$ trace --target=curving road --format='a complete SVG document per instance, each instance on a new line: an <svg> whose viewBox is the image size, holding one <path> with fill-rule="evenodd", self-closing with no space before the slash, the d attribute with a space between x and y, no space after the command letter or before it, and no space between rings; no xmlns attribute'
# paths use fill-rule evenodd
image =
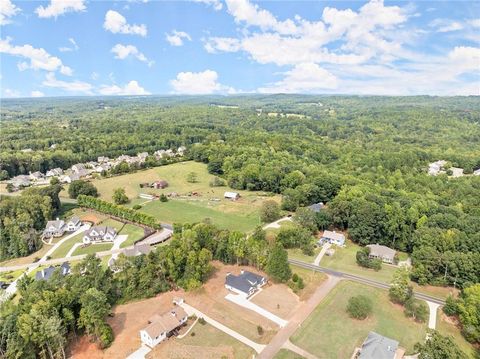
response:
<svg viewBox="0 0 480 359"><path fill-rule="evenodd" d="M391 286L389 284L369 279L359 276L343 272L337 271L327 268L308 263L298 260L292 259L288 259L289 263L296 265L303 268L325 273L329 275L358 282L364 284L375 287L388 290ZM444 305L445 301L442 299L418 292L414 292L414 296L418 299L420 299L438 304L439 305Z"/></svg>

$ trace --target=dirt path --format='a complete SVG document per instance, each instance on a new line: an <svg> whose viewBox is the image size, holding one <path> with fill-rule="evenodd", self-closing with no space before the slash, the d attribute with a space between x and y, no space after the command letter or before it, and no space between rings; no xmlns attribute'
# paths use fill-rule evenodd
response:
<svg viewBox="0 0 480 359"><path fill-rule="evenodd" d="M304 321L331 290L338 284L341 279L337 277L329 276L327 280L318 288L308 301L304 302L289 321L288 325L280 330L261 353L259 354L258 359L270 359L288 342L291 335L301 326Z"/></svg>

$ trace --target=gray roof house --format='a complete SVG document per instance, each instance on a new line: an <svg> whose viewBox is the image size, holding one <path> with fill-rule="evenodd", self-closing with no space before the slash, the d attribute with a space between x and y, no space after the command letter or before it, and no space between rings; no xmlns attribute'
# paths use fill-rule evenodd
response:
<svg viewBox="0 0 480 359"><path fill-rule="evenodd" d="M29 176L32 181L36 181L40 180L44 178L44 176L41 172L37 171L35 172L30 172L30 174Z"/></svg>
<svg viewBox="0 0 480 359"><path fill-rule="evenodd" d="M320 212L320 211L324 206L323 202L321 202L313 204L308 207L309 208L314 212L316 213Z"/></svg>
<svg viewBox="0 0 480 359"><path fill-rule="evenodd" d="M358 359L396 359L396 353L398 348L399 342L389 338L385 337L374 332L370 332L364 342L360 351L360 356L359 354Z"/></svg>
<svg viewBox="0 0 480 359"><path fill-rule="evenodd" d="M332 244L335 244L339 246L343 246L345 242L345 235L342 233L338 233L334 231L325 230L322 236L318 242L321 246L322 245L326 242L328 242Z"/></svg>
<svg viewBox="0 0 480 359"><path fill-rule="evenodd" d="M55 169L51 169L46 172L46 177L50 177L59 176L63 174L63 170L60 168L53 168Z"/></svg>
<svg viewBox="0 0 480 359"><path fill-rule="evenodd" d="M15 177L14 176L11 180L11 183L16 187L25 187L30 186L31 182L30 177L27 175L19 175Z"/></svg>
<svg viewBox="0 0 480 359"><path fill-rule="evenodd" d="M388 247L382 245L376 244L373 244L365 246L370 249L369 256L371 258L381 259L384 262L389 263L393 263L395 257L396 251Z"/></svg>
<svg viewBox="0 0 480 359"><path fill-rule="evenodd" d="M44 237L58 237L63 235L66 229L64 221L57 218L57 219L52 221L48 221L45 228L43 232Z"/></svg>
<svg viewBox="0 0 480 359"><path fill-rule="evenodd" d="M240 275L237 276L230 273L227 274L225 282L225 287L230 290L244 296L248 297L255 293L259 288L266 284L267 280L266 278L260 275L247 271L242 270Z"/></svg>
<svg viewBox="0 0 480 359"><path fill-rule="evenodd" d="M148 244L146 243L142 243L144 244L135 244L132 248L128 248L123 251L123 254L128 257L136 256L144 254L146 255L148 254L152 251L152 247Z"/></svg>
<svg viewBox="0 0 480 359"><path fill-rule="evenodd" d="M50 266L41 270L36 273L35 278L37 280L49 280L57 268L61 269L60 270L60 274L63 276L68 275L70 272L70 266L69 262L64 262L60 267L56 267Z"/></svg>
<svg viewBox="0 0 480 359"><path fill-rule="evenodd" d="M81 221L79 217L78 216L74 216L67 222L66 226L68 231L73 232L77 230L81 225Z"/></svg>

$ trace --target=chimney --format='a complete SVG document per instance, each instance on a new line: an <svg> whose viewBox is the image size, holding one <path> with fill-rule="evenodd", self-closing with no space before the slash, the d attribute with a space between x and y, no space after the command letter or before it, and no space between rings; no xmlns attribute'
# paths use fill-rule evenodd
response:
<svg viewBox="0 0 480 359"><path fill-rule="evenodd" d="M242 274L244 274L244 270L242 268L241 273Z"/></svg>

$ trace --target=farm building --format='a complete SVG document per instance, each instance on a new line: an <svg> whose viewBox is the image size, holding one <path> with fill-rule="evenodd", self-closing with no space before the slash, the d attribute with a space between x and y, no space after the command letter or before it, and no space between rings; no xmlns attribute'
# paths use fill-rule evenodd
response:
<svg viewBox="0 0 480 359"><path fill-rule="evenodd" d="M158 180L160 181L156 181L151 184L151 188L160 189L164 189L164 188L168 187L168 182L164 180Z"/></svg>
<svg viewBox="0 0 480 359"><path fill-rule="evenodd" d="M238 200L240 198L240 194L236 192L230 192L228 191L224 193L224 198L227 199L234 200Z"/></svg>

